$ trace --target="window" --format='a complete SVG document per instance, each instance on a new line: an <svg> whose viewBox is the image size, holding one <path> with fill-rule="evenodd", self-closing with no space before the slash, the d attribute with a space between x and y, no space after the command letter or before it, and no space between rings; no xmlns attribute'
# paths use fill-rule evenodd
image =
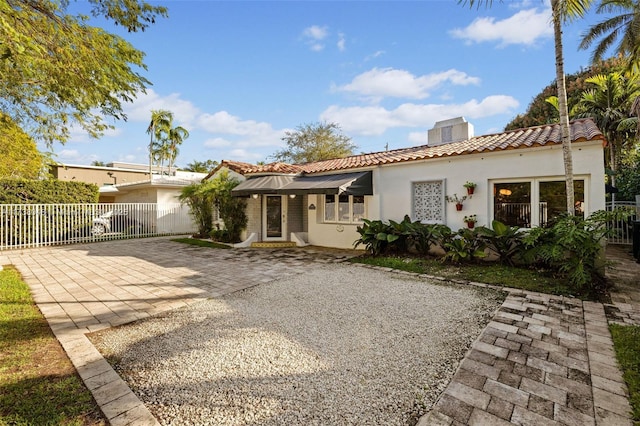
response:
<svg viewBox="0 0 640 426"><path fill-rule="evenodd" d="M530 228L537 225L543 226L551 219L566 211L566 193L564 180L552 180L546 181L534 180L519 182L493 183L493 208L494 218L508 225L524 228ZM585 184L584 180L575 180L574 185L575 203L576 201L575 215L584 216L584 205L585 201L584 192Z"/></svg>
<svg viewBox="0 0 640 426"><path fill-rule="evenodd" d="M338 195L329 194L324 196L324 222L331 222L354 223L361 222L365 215L365 209L364 196L355 196L342 194Z"/></svg>
<svg viewBox="0 0 640 426"><path fill-rule="evenodd" d="M419 220L428 223L444 223L445 215L444 192L444 180L437 180L439 181L413 182L413 212L414 220Z"/></svg>

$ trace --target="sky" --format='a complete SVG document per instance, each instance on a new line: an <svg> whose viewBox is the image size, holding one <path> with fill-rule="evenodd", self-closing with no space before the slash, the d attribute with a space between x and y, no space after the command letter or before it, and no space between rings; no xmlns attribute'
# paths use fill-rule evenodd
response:
<svg viewBox="0 0 640 426"><path fill-rule="evenodd" d="M117 34L145 53L146 69L139 72L153 84L132 103L123 104L128 121L106 120L116 127L95 140L76 128L67 144L53 146L54 160L62 163L90 165L93 161L147 163L149 138L146 131L153 109L167 109L174 113L174 124L183 126L191 133L181 146L176 165L184 167L196 160L273 161L272 155L284 147L283 135L306 123L336 122L357 147L355 153L366 153L427 144L427 132L437 121L462 116L474 126L476 136L499 132L519 113L524 113L532 98L555 79L555 59L549 0L494 1L492 8L471 8L450 0L392 1L258 1L170 0L155 3L169 7L169 18L159 20L142 33L129 33L105 20L93 19L91 23ZM566 74L589 66L590 52L577 50L584 31L605 17L592 13L582 20L565 25L563 37ZM86 3L73 6L82 10Z"/></svg>

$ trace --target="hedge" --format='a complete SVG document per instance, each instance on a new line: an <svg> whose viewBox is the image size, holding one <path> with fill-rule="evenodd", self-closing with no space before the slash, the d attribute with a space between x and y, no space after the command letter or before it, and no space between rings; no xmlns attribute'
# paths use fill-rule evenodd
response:
<svg viewBox="0 0 640 426"><path fill-rule="evenodd" d="M99 192L98 187L94 184L79 182L52 180L29 180L4 178L0 180L0 204L68 204L97 203L99 198Z"/></svg>

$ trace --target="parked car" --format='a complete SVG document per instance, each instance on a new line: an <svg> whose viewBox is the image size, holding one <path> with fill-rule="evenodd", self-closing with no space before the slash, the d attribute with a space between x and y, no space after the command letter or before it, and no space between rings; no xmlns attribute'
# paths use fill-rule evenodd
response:
<svg viewBox="0 0 640 426"><path fill-rule="evenodd" d="M111 233L121 233L138 235L143 233L144 229L143 223L131 217L130 216L127 211L115 210L111 210L93 219L91 230L91 234L94 236L99 236Z"/></svg>

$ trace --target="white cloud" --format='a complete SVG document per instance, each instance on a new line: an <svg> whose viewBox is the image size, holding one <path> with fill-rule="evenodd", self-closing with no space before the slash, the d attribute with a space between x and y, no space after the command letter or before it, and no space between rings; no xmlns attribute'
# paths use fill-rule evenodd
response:
<svg viewBox="0 0 640 426"><path fill-rule="evenodd" d="M56 152L57 160L62 163L73 164L89 164L94 161L98 160L98 156L94 154L81 154L78 150L70 149L63 149L63 150Z"/></svg>
<svg viewBox="0 0 640 426"><path fill-rule="evenodd" d="M258 161L262 161L265 160L264 155L256 152L244 149L235 149L228 152L228 158L238 161L242 161L250 163L254 163Z"/></svg>
<svg viewBox="0 0 640 426"><path fill-rule="evenodd" d="M200 114L200 110L190 101L182 99L180 93L173 93L166 96L161 96L151 89L147 89L147 93L140 93L132 103L124 104L124 110L128 117L128 121L144 122L146 123L150 121L152 110L158 110L162 109L171 111L174 115L174 119L178 125L189 127L193 126L194 118Z"/></svg>
<svg viewBox="0 0 640 426"><path fill-rule="evenodd" d="M534 7L533 9L523 10L516 13L511 17L501 20L491 17L483 17L475 19L470 25L464 28L457 28L450 31L450 33L453 37L465 40L468 44L487 42L498 42L500 47L511 45L534 45L539 39L553 37L553 30L551 24L551 11L548 7L540 11Z"/></svg>
<svg viewBox="0 0 640 426"><path fill-rule="evenodd" d="M383 55L386 53L384 50L379 50L365 57L365 62L374 59Z"/></svg>
<svg viewBox="0 0 640 426"><path fill-rule="evenodd" d="M84 129L76 124L70 125L70 136L68 142L71 143L90 143L97 140L89 135ZM112 129L106 129L103 133L103 137L119 137L122 133L122 129L116 127Z"/></svg>
<svg viewBox="0 0 640 426"><path fill-rule="evenodd" d="M520 105L514 97L503 95L495 95L487 97L480 101L474 99L462 104L419 104L405 103L390 111L380 106L350 107L330 106L321 115L321 120L339 123L345 132L362 135L381 135L390 128L405 127L422 127L429 128L437 121L459 116L464 116L470 118L481 118L501 114L511 113Z"/></svg>
<svg viewBox="0 0 640 426"><path fill-rule="evenodd" d="M221 148L229 146L233 143L232 142L228 140L223 138L218 137L216 138L207 139L203 144L205 147L210 148Z"/></svg>
<svg viewBox="0 0 640 426"><path fill-rule="evenodd" d="M416 76L405 70L389 68L374 68L357 76L348 84L334 88L337 90L351 93L377 100L383 97L390 97L416 99L423 99L429 96L431 90L447 82L457 85L479 84L480 78L470 76L463 72L453 69L437 73L433 73L421 76Z"/></svg>
<svg viewBox="0 0 640 426"><path fill-rule="evenodd" d="M344 33L340 33L338 34L339 38L337 44L337 46L338 50L342 52L345 51L346 47L346 41Z"/></svg>
<svg viewBox="0 0 640 426"><path fill-rule="evenodd" d="M324 43L321 42L327 38L329 34L328 27L324 26L313 25L304 29L302 35L306 42L310 47L311 50L316 51L320 51L324 49Z"/></svg>
<svg viewBox="0 0 640 426"><path fill-rule="evenodd" d="M420 132L411 132L409 133L407 138L410 143L414 145L423 145L427 144L427 130Z"/></svg>

